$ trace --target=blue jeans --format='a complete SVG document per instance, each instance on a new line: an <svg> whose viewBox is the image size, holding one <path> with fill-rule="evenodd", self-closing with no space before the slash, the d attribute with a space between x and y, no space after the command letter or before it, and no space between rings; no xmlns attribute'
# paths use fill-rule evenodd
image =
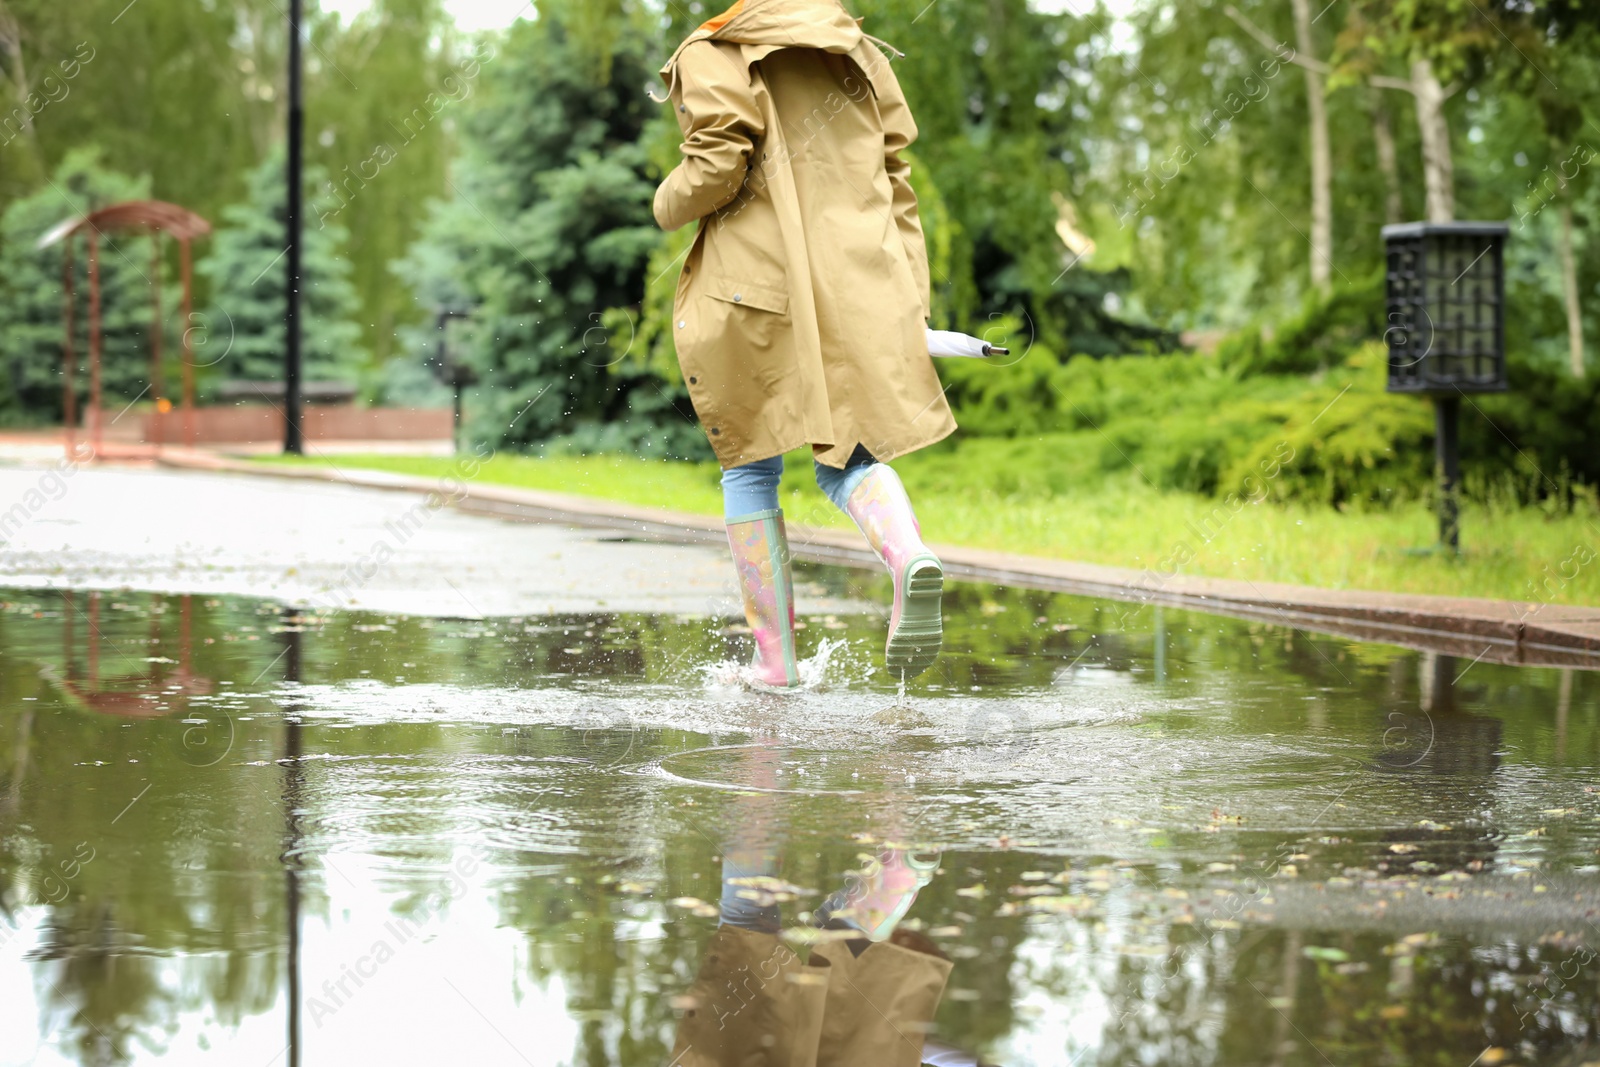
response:
<svg viewBox="0 0 1600 1067"><path fill-rule="evenodd" d="M732 520L755 513L779 508L778 488L783 469L783 456L779 456L724 470L721 479L724 495L725 519ZM834 504L844 511L850 496L877 461L863 445L858 444L842 470L826 466L814 461L815 474L818 485Z"/></svg>

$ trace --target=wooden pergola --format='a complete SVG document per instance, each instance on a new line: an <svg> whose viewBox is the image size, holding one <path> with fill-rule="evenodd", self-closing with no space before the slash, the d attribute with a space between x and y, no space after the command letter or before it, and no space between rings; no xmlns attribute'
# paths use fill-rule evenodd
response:
<svg viewBox="0 0 1600 1067"><path fill-rule="evenodd" d="M127 718L152 718L171 714L174 699L186 705L191 697L213 693L216 682L195 672L192 661L192 595L179 596L180 611L176 666L164 672L158 664L172 660L151 659L142 673L103 680L100 667L102 632L100 618L102 593L89 591L87 613L77 603L75 591L63 590L63 659L66 667L65 676L56 681L67 698L84 709ZM87 673L78 670L75 623L80 616L87 624ZM139 647L154 649L161 645L162 612L152 612L148 637ZM166 600L158 594L151 594L152 601Z"/></svg>
<svg viewBox="0 0 1600 1067"><path fill-rule="evenodd" d="M36 246L42 249L63 241L64 333L64 422L68 451L76 452L76 405L75 384L73 238L81 232L86 234L88 263L89 375L88 419L91 450L98 455L101 445L103 414L101 402L102 338L99 263L99 240L107 232L148 232L152 238L151 283L153 315L150 328L151 388L157 395L156 444L161 445L164 425L161 408L162 356L162 329L160 275L161 234L168 234L180 243L183 319L186 325L192 310L192 277L191 240L211 233L209 221L180 206L158 200L124 201L59 223L40 238ZM187 444L195 443L193 363L190 333L187 327L182 333L184 437Z"/></svg>

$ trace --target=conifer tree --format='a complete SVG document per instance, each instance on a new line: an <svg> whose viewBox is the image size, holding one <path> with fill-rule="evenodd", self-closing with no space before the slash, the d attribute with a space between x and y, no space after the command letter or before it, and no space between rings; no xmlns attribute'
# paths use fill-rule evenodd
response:
<svg viewBox="0 0 1600 1067"><path fill-rule="evenodd" d="M198 269L212 283L212 302L204 313L208 344L221 350L213 357L225 378L278 381L284 373L286 268L284 264L286 196L283 159L280 153L255 169L248 179L248 200L225 208L209 253ZM364 359L356 317L359 300L350 280L351 265L341 252L346 233L337 223L318 227L313 216L303 229L301 320L305 380L353 381ZM322 175L308 169L306 202L310 203L310 190L322 184Z"/></svg>
<svg viewBox="0 0 1600 1067"><path fill-rule="evenodd" d="M683 454L704 449L703 439L688 418L673 410L684 398L645 367L633 333L634 310L643 292L647 259L661 239L650 212L654 188L640 135L657 108L642 91L654 76L652 25L642 5L625 3L609 25L609 63L596 61L593 21L575 0L545 0L536 20L520 22L509 31L463 121L463 156L451 181L457 196L436 206L417 244L397 269L427 306L471 305L472 321L461 330L466 356L481 380L467 398L469 421L478 437L527 445L562 437L583 447ZM431 332L412 345L431 344Z"/></svg>
<svg viewBox="0 0 1600 1067"><path fill-rule="evenodd" d="M99 149L83 148L69 153L46 184L30 195L12 202L0 218L0 368L14 397L34 422L61 418L63 398L63 243L37 248L38 239L58 223L120 201L148 197L150 184L104 167ZM151 252L148 237L108 232L100 237L99 260L104 404L119 407L145 392L149 371ZM81 406L88 393L88 290L86 241L79 235L72 240L75 298L76 390ZM162 307L170 314L176 307L176 294L170 285L163 289Z"/></svg>

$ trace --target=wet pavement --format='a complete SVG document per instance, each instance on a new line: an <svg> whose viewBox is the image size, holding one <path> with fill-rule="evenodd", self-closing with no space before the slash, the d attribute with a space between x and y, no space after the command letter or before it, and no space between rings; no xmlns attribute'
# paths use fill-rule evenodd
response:
<svg viewBox="0 0 1600 1067"><path fill-rule="evenodd" d="M811 684L789 696L752 692L738 683L747 637L714 599L720 556L439 513L415 537L417 559L370 583L406 610L319 605L312 566L349 566L327 533L352 489L321 496L292 482L281 498L303 524L290 552L264 534L235 558L207 553L207 518L134 554L83 518L61 569L0 590L0 1064L459 1062L552 1065L784 1062L822 1030L858 1043L834 1061L889 1067L934 1044L1001 1064L1580 1064L1600 1059L1600 674L1455 659L1170 609L956 582L947 601L948 653L902 696L881 670L882 617L856 609L887 597L887 579L825 567L800 568L814 607L798 636ZM623 585L622 558L654 578L634 609L500 612L446 605L420 539L459 521L525 558L479 560L496 578L462 590L559 606L540 551L590 553ZM232 577L280 572L297 598L151 591L162 582L213 580L183 552ZM920 884L892 942L867 945L822 918L902 905ZM134 588L81 589L117 551ZM86 480L51 508L100 492Z"/></svg>
<svg viewBox="0 0 1600 1067"><path fill-rule="evenodd" d="M731 570L719 551L687 546L638 544L619 532L583 531L464 515L445 505L465 487L461 479L439 478L434 497L317 482L146 469L78 468L68 474L42 465L0 468L0 500L21 502L0 515L0 586L119 589L264 596L304 606L474 617L589 610L714 614L729 610L737 597ZM826 612L847 608L811 590L801 609Z"/></svg>

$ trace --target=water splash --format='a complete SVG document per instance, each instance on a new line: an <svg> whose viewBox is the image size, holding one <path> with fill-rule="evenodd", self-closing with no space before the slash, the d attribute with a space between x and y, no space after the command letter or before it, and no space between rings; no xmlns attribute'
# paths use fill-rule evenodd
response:
<svg viewBox="0 0 1600 1067"><path fill-rule="evenodd" d="M848 681L842 670L829 671L834 662L835 654L849 647L844 638L824 638L819 641L816 652L810 657L801 661L798 665L801 682L801 688L811 690L825 687L831 682L838 684ZM845 667L842 659L838 667ZM837 676L830 679L830 673Z"/></svg>
<svg viewBox="0 0 1600 1067"><path fill-rule="evenodd" d="M836 654L848 649L848 642L842 638L822 638L812 656L799 660L796 665L801 682L790 691L814 691L849 682L848 665L843 658L835 660ZM756 681L752 670L748 663L738 660L723 660L700 667L705 685L712 690L780 691Z"/></svg>

